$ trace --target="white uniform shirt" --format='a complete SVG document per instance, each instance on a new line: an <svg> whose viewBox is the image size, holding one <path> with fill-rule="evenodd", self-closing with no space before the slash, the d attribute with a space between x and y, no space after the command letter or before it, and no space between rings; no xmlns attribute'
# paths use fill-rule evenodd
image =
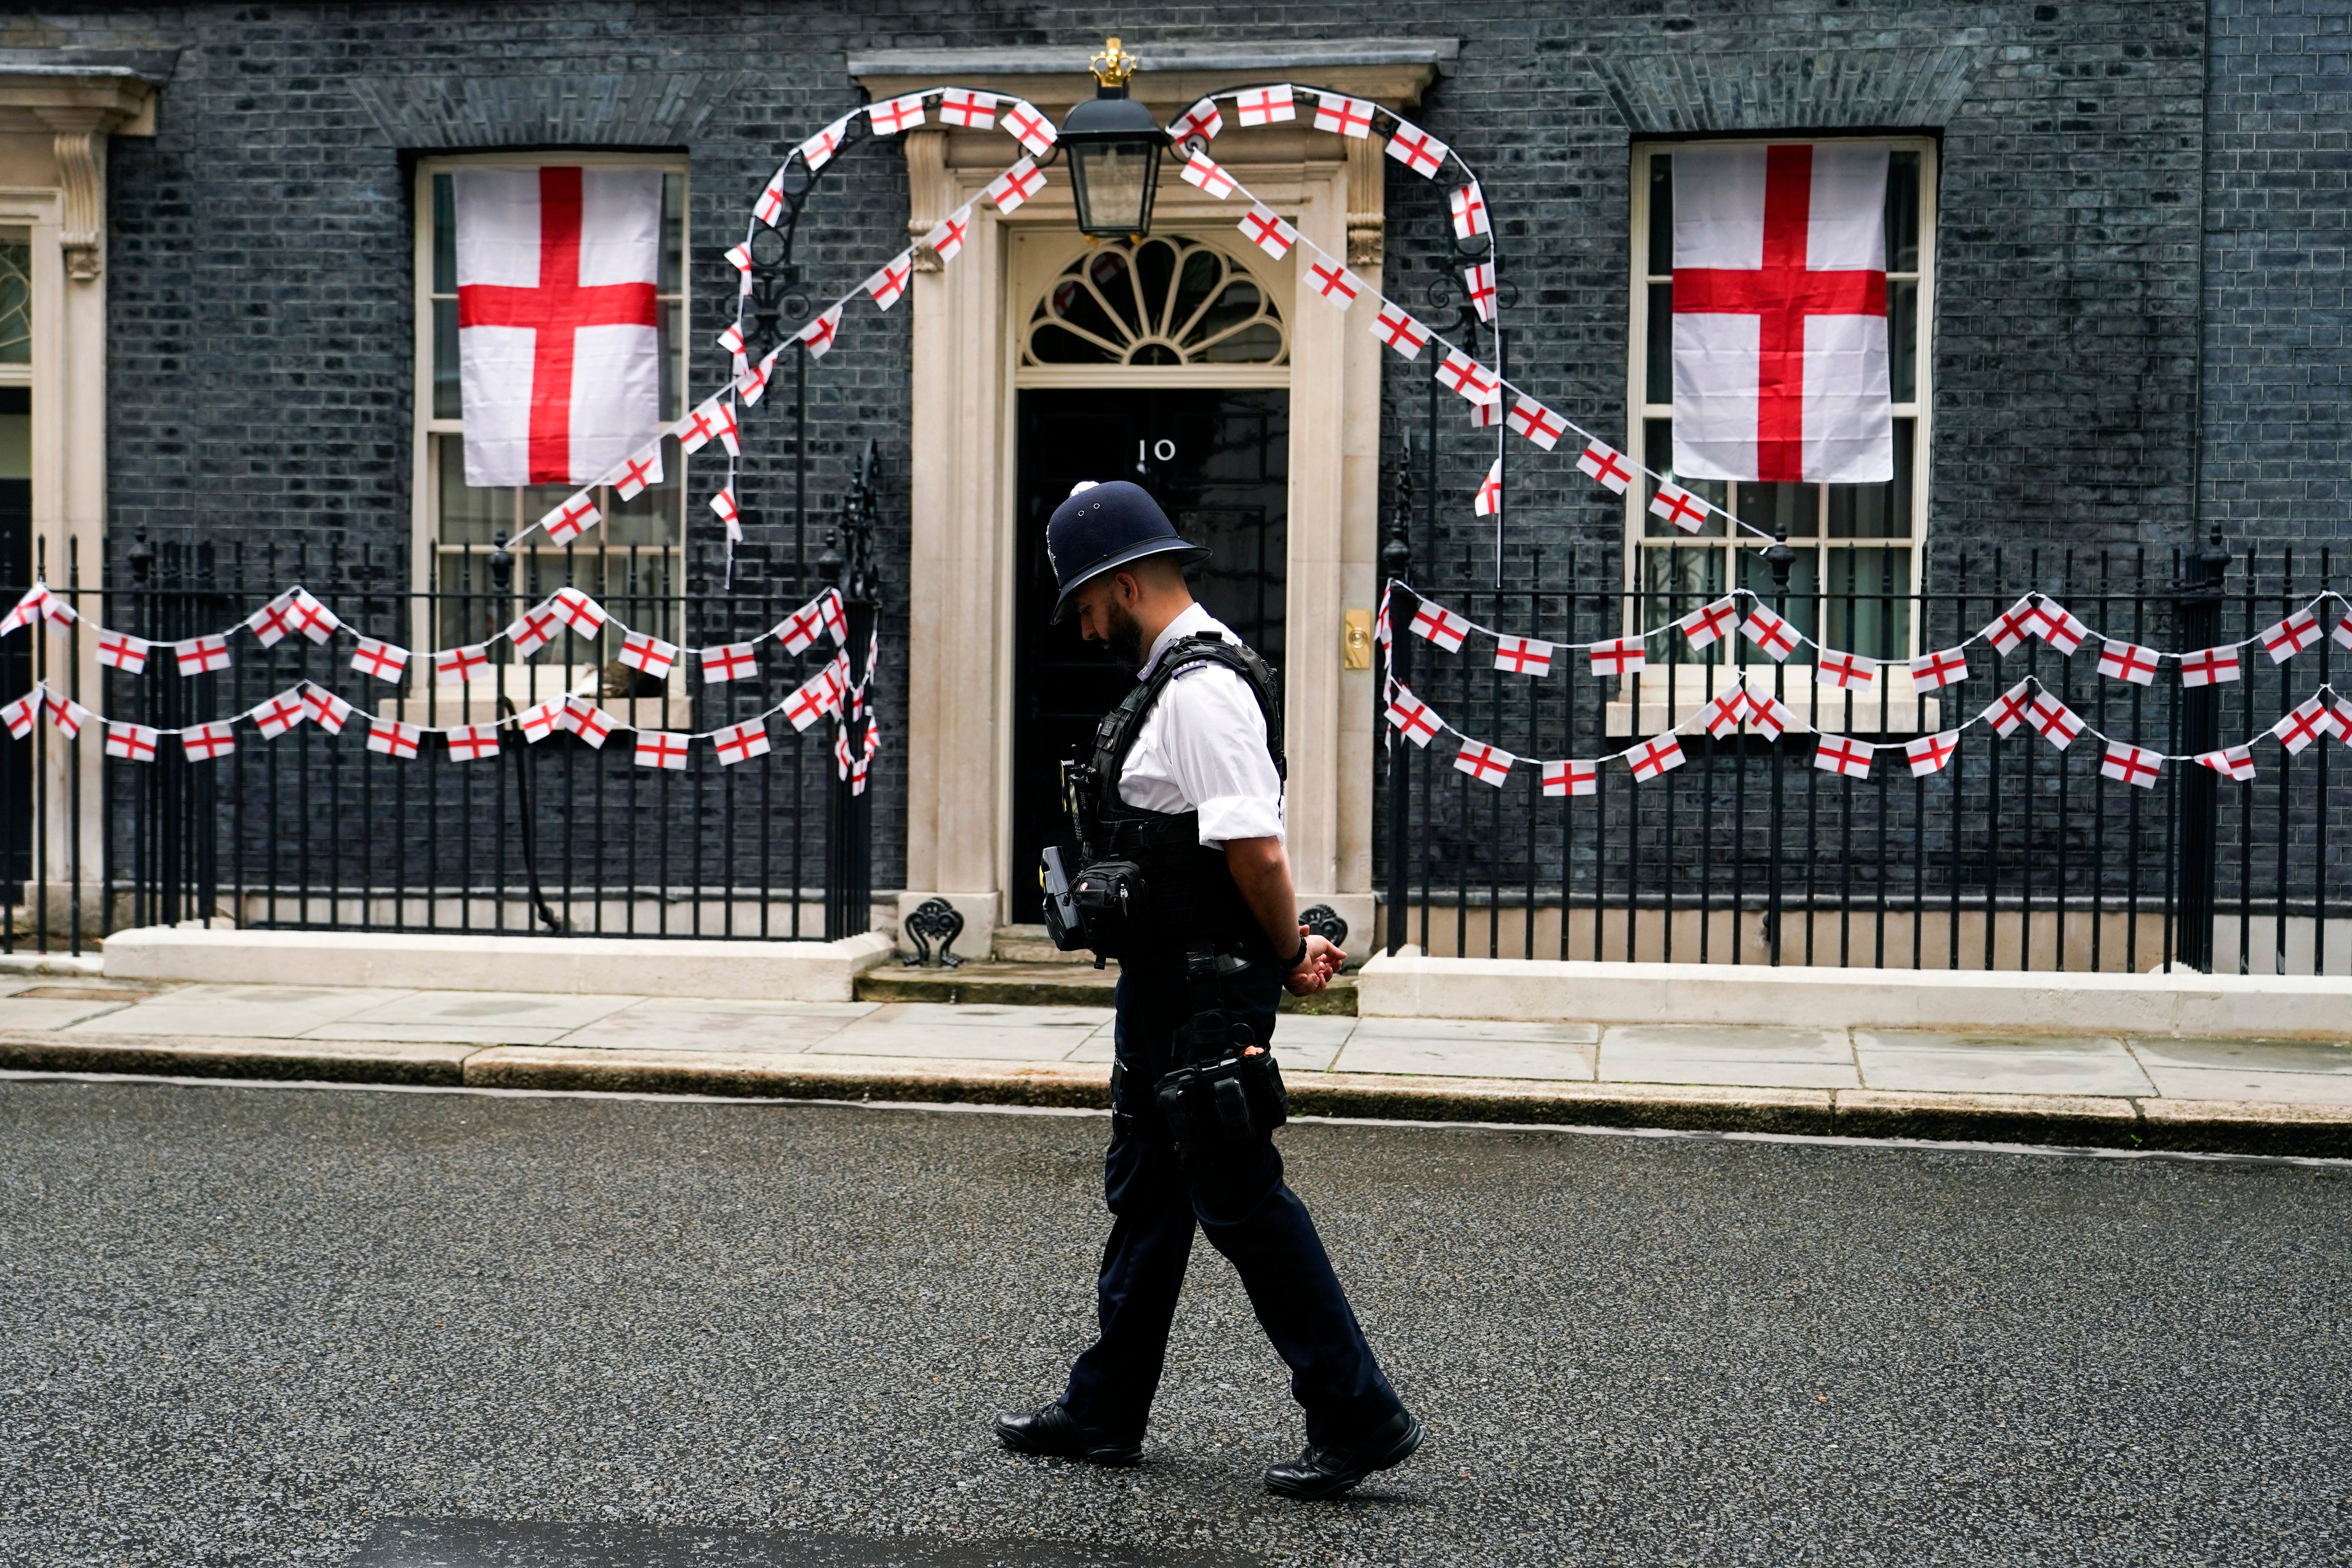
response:
<svg viewBox="0 0 2352 1568"><path fill-rule="evenodd" d="M1175 678L1148 712L1119 775L1119 796L1132 807L1170 814L1198 810L1200 844L1217 848L1232 839L1284 837L1282 784L1269 752L1265 720L1251 687L1240 674L1221 665L1201 665ZM1239 639L1196 602L1175 617L1154 642L1138 679L1149 679L1170 647L1180 639L1210 631L1236 645Z"/></svg>

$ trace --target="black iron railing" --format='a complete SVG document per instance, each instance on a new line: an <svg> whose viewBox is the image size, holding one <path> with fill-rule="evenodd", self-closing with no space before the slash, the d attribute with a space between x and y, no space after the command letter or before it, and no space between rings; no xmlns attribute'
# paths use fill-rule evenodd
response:
<svg viewBox="0 0 2352 1568"><path fill-rule="evenodd" d="M1780 665L1736 637L1697 652L1678 634L1651 639L1647 668L1620 679L1592 675L1585 653L1562 650L1548 680L1493 668L1495 644L1475 637L1458 655L1407 634L1416 595L1395 591L1396 675L1454 727L1527 759L1498 789L1454 770L1458 742L1442 736L1424 751L1396 741L1381 761L1379 860L1384 946L1472 955L1910 967L2146 970L2165 964L2257 973L2352 973L2352 926L2331 898L2352 867L2352 763L2326 738L2291 756L2266 731L2347 668L2347 655L2326 637L2284 665L2247 647L2240 682L2186 689L2168 662L2148 686L2101 676L2095 639L2069 658L2033 639L2003 655L1984 642L1969 647L1969 679L1943 689L1916 692L1898 662L1866 692L1817 686L1808 650ZM1988 625L2029 588L2045 591L2094 628L2170 652L2249 637L2324 589L2352 589L2331 558L2200 551L1955 550L1937 556L1926 592L1801 595L1765 575L1760 599L1808 627L1878 628L1857 652L1884 658L1950 647ZM1512 588L1452 587L1485 576L1483 556L1432 564L1419 588L1484 626L1566 644L1615 637L1676 620L1724 591L1628 589L1618 554L1535 553ZM1943 773L1913 778L1902 743L1960 726L2027 675L2055 693L2095 731L2166 753L2252 742L2255 779L2241 784L2189 763L2169 763L2149 790L2100 775L2103 746L2088 733L2063 752L2027 727L2004 739L1973 726ZM1678 722L1686 764L1645 784L1609 763L1591 795L1544 797L1535 760L1603 757ZM1706 701L1743 674L1750 688L1788 703L1799 725L1776 741L1738 731L1712 740L1690 722ZM1819 771L1810 726L1880 745L1867 779ZM1388 550L1391 574L1411 570L1399 530Z"/></svg>
<svg viewBox="0 0 2352 1568"><path fill-rule="evenodd" d="M104 718L166 730L232 716L306 682L336 693L355 710L340 735L307 722L273 740L240 722L233 753L194 761L167 734L148 761L108 756L95 719L75 741L44 720L20 739L0 733L0 945L75 950L90 938L129 926L223 921L244 926L761 939L824 939L866 927L866 805L839 779L831 719L797 731L781 714L767 721L771 752L722 767L709 741L694 741L683 772L638 765L631 734L616 730L600 750L562 730L533 744L509 724L495 756L460 762L429 732L414 760L379 754L365 744L372 718L431 727L500 721L568 692L592 698L623 726L702 734L770 710L837 652L830 637L796 656L762 641L756 679L706 684L691 650L756 637L844 574L831 549L807 579L688 592L676 552L653 547L441 552L437 585L416 593L383 590L399 562L319 548L130 550L117 587L81 588L72 562L51 589L79 614L75 625L20 628L0 643L0 701L38 682ZM353 670L349 634L320 646L297 634L267 647L239 631L226 669L183 677L168 644L228 628L291 584L303 583L357 634L418 650L396 684ZM567 583L586 589L614 617L593 637L566 633L527 659L496 643L488 666L462 684L436 685L424 650L483 640ZM683 646L677 666L658 679L618 662L623 624ZM141 674L92 664L100 626L153 644ZM861 595L847 604L859 670L874 606Z"/></svg>

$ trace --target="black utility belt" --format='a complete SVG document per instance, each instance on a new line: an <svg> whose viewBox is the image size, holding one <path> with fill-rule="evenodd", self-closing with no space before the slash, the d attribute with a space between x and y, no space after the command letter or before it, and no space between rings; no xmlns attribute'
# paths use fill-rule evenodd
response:
<svg viewBox="0 0 2352 1568"><path fill-rule="evenodd" d="M1153 1088L1162 1118L1177 1143L1193 1147L1240 1144L1268 1134L1287 1121L1287 1098L1278 1068L1270 1050L1178 1068L1160 1078Z"/></svg>

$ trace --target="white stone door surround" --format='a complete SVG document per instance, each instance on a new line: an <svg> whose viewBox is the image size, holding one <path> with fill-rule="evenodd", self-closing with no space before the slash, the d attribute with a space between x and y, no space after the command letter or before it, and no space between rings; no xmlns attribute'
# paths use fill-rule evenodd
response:
<svg viewBox="0 0 2352 1568"><path fill-rule="evenodd" d="M904 138L909 181L908 233L918 237L966 201L977 200L971 242L950 268L919 270L912 293L908 849L901 915L927 898L944 897L966 917L968 952L983 951L976 935L1006 920L1011 878L1035 874L1025 851L1011 843L1016 388L1019 338L1038 287L1081 248L1065 164L1050 165L1047 189L1006 218L981 193L1018 153L1003 133L950 131L933 123ZM1256 268L1289 327L1290 436L1287 568L1288 843L1300 903L1334 906L1363 949L1371 933L1372 671L1342 669L1344 611L1370 608L1377 594L1380 359L1361 306L1345 314L1292 289L1294 257ZM1148 39L1124 39L1144 66L1129 88L1164 124L1210 90L1284 80L1328 87L1402 110L1412 106L1456 50L1450 39L1151 47ZM1222 134L1213 154L1315 243L1379 285L1385 165L1382 142L1312 132L1311 109L1296 123ZM875 100L936 86L972 86L1027 99L1058 121L1093 89L1085 47L1029 51L918 50L852 58L849 70ZM1235 230L1242 206L1207 197L1164 164L1153 216L1154 233L1222 235ZM1160 372L1176 385L1270 384L1264 367L1183 367ZM1118 370L1107 380L1135 386L1147 372Z"/></svg>

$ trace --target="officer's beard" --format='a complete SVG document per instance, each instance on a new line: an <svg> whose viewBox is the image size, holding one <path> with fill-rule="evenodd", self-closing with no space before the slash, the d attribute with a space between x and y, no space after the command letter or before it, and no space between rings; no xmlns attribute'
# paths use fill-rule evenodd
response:
<svg viewBox="0 0 2352 1568"><path fill-rule="evenodd" d="M1145 655L1142 627L1139 620L1120 605L1113 604L1106 608L1106 646L1112 658L1129 672L1139 672Z"/></svg>

